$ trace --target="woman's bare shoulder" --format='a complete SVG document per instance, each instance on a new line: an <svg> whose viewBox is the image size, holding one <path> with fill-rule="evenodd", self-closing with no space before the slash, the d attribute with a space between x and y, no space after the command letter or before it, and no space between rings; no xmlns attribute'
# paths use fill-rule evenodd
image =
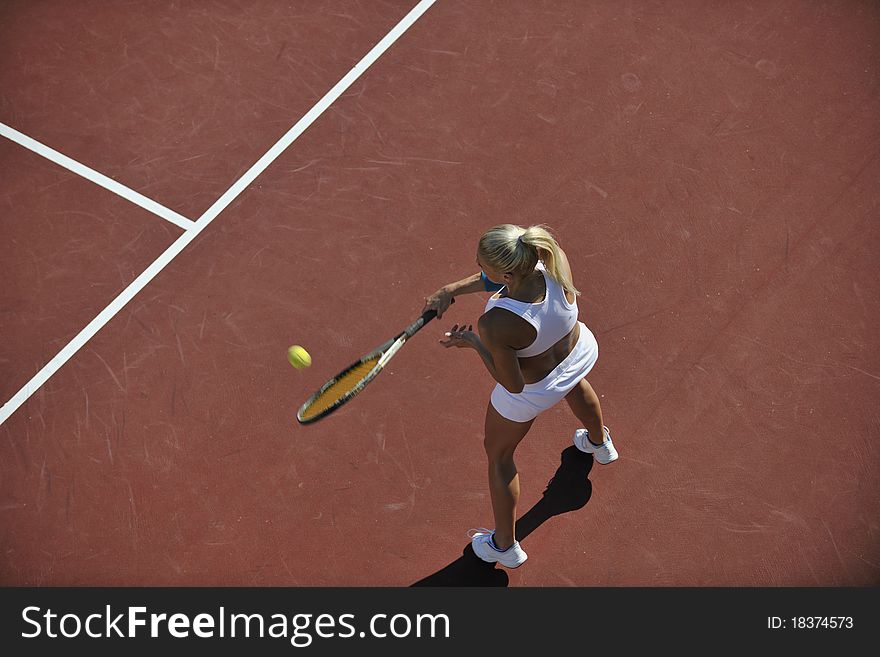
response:
<svg viewBox="0 0 880 657"><path fill-rule="evenodd" d="M529 332L534 333L534 329L526 320L512 312L501 308L493 308L481 315L478 321L478 328L482 338L496 344L507 346L523 342Z"/></svg>

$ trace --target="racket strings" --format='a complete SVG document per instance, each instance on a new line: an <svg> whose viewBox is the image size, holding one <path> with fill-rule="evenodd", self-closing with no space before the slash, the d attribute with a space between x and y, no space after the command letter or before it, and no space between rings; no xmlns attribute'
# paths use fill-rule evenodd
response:
<svg viewBox="0 0 880 657"><path fill-rule="evenodd" d="M374 368L380 359L380 354L360 363L341 376L325 390L314 398L301 412L302 421L314 418L333 406L346 395L355 389Z"/></svg>

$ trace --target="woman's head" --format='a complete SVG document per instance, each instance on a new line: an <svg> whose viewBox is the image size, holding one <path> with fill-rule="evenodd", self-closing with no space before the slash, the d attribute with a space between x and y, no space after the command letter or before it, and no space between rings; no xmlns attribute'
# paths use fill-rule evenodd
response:
<svg viewBox="0 0 880 657"><path fill-rule="evenodd" d="M495 271L486 274L491 278L491 273L495 273L497 282L501 282L500 278L505 274L516 276L524 276L533 271L538 261L542 261L548 274L558 282L566 291L578 294L569 276L560 269L561 249L546 226L536 225L525 228L511 224L501 224L491 228L484 233L479 240L477 254L484 267Z"/></svg>
<svg viewBox="0 0 880 657"><path fill-rule="evenodd" d="M531 272L539 259L536 249L527 245L519 238L526 233L526 229L510 224L502 224L491 228L482 235L478 244L478 258L489 268L496 272L513 274L521 276Z"/></svg>

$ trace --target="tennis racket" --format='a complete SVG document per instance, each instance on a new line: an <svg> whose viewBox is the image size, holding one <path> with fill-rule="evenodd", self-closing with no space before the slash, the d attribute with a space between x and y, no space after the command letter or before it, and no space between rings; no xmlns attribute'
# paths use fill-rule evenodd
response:
<svg viewBox="0 0 880 657"><path fill-rule="evenodd" d="M329 380L298 409L297 419L300 424L309 424L325 417L349 401L365 388L382 370L408 339L414 335L438 314L434 310L428 310L419 318L394 337L364 356Z"/></svg>

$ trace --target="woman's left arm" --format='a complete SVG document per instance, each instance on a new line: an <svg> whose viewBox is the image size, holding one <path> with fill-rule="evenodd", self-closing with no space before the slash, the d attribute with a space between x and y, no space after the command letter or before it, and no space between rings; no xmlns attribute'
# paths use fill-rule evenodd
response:
<svg viewBox="0 0 880 657"><path fill-rule="evenodd" d="M501 385L511 393L520 393L524 387L524 381L515 350L507 346L502 327L483 314L478 322L479 336L472 331L472 326L456 325L446 334L448 340L439 342L445 347L471 347L478 353L491 376Z"/></svg>
<svg viewBox="0 0 880 657"><path fill-rule="evenodd" d="M523 391L525 383L516 354L516 350L509 346L513 338L506 333L506 325L490 312L481 316L478 322L479 338L479 346L477 350L490 372L498 383L510 392L516 394ZM489 362L493 363L490 368Z"/></svg>

